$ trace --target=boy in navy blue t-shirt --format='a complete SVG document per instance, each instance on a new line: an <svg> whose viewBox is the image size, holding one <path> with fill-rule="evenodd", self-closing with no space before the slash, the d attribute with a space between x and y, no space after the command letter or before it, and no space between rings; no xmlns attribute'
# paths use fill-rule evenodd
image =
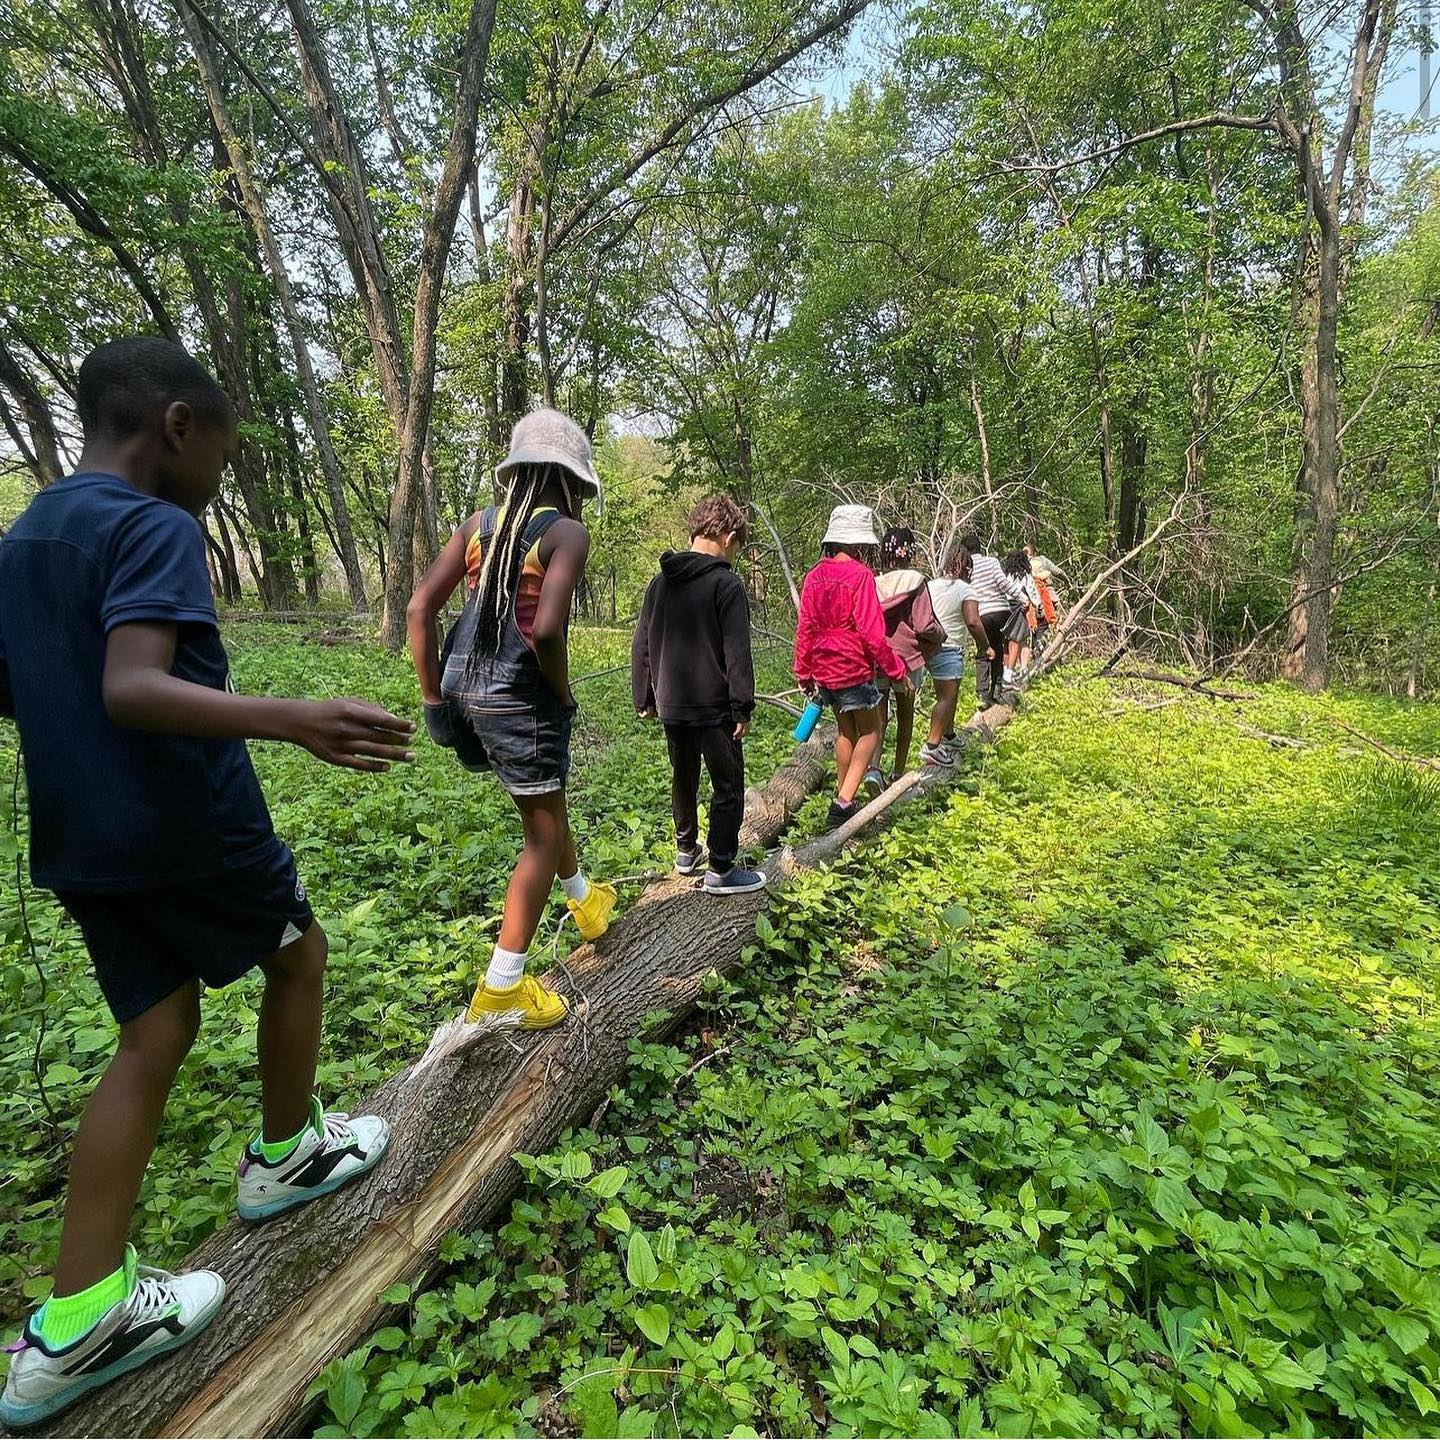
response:
<svg viewBox="0 0 1440 1440"><path fill-rule="evenodd" d="M223 1280L211 1271L174 1275L140 1266L125 1237L171 1085L198 1029L200 984L225 985L258 966L265 976L258 1035L263 1112L260 1134L241 1155L238 1213L259 1220L327 1192L367 1171L384 1153L390 1135L383 1118L328 1115L313 1095L327 947L287 848L276 836L244 742L248 737L291 741L331 763L372 771L407 758L412 725L367 702L249 698L231 691L197 517L216 494L236 436L231 403L209 374L177 344L137 337L100 346L80 366L77 400L85 442L79 470L44 489L0 542L0 712L16 719L28 782L33 880L53 891L81 929L101 988L120 1028L116 1053L88 1103L76 1136L52 1297L29 1320L12 1358L0 1412L7 1425L38 1423L88 1390L192 1338L225 1298Z"/></svg>

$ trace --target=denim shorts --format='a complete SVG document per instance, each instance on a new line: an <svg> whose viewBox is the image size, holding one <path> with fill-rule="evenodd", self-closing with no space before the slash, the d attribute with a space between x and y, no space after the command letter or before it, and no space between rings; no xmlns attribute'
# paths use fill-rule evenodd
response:
<svg viewBox="0 0 1440 1440"><path fill-rule="evenodd" d="M305 934L315 920L289 848L277 840L271 853L257 862L200 879L124 893L58 892L57 898L80 928L104 998L118 1023L131 1021L195 979L213 988L224 987Z"/></svg>
<svg viewBox="0 0 1440 1440"><path fill-rule="evenodd" d="M883 697L888 696L894 688L894 682L882 672L877 674L875 678L875 686L879 694ZM925 674L925 665L921 663L909 671L909 677L915 692L919 690Z"/></svg>
<svg viewBox="0 0 1440 1440"><path fill-rule="evenodd" d="M832 689L817 685L816 696L821 704L831 707L838 714L873 709L881 703L881 693L874 681L866 681L855 685Z"/></svg>
<svg viewBox="0 0 1440 1440"><path fill-rule="evenodd" d="M928 662L928 667L933 678L938 681L959 681L964 675L964 653L960 648L947 645L941 648Z"/></svg>
<svg viewBox="0 0 1440 1440"><path fill-rule="evenodd" d="M573 712L550 696L528 699L512 696L484 694L447 700L446 708L452 732L449 742L461 764L472 772L492 771L504 789L513 796L543 795L563 790L568 779Z"/></svg>

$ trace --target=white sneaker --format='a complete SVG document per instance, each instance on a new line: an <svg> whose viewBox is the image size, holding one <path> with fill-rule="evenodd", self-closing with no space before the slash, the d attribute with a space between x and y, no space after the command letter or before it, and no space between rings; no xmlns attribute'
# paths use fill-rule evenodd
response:
<svg viewBox="0 0 1440 1440"><path fill-rule="evenodd" d="M5 1426L17 1428L34 1425L51 1417L88 1392L192 1340L211 1321L225 1299L225 1283L216 1272L201 1270L178 1275L138 1264L133 1247L127 1246L125 1266L134 1283L128 1297L111 1308L88 1334L60 1350L47 1347L35 1331L33 1317L28 1321L20 1339L10 1347L11 1361L0 1410Z"/></svg>
<svg viewBox="0 0 1440 1440"><path fill-rule="evenodd" d="M382 1158L389 1144L389 1123L379 1116L350 1117L337 1112L324 1112L317 1096L312 1101L312 1119L298 1144L285 1158L271 1164L247 1144L238 1165L238 1214L245 1220L263 1220L336 1190L365 1173Z"/></svg>

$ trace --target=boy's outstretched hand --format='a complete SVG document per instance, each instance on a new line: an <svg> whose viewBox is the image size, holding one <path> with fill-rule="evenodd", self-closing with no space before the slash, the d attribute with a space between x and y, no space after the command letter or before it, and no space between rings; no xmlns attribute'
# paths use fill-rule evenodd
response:
<svg viewBox="0 0 1440 1440"><path fill-rule="evenodd" d="M413 754L408 747L415 730L414 722L396 716L376 704L355 697L333 700L295 702L296 712L290 739L327 763L362 771L384 772L393 764L413 760Z"/></svg>

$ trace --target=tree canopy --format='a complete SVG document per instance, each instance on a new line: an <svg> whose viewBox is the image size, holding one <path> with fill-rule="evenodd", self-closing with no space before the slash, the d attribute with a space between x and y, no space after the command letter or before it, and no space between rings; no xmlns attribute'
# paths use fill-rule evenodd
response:
<svg viewBox="0 0 1440 1440"><path fill-rule="evenodd" d="M1118 561L1175 509L1171 532L1115 574L1105 613L1111 644L1155 644L1205 669L1262 658L1314 688L1337 674L1414 693L1434 687L1440 494L1435 346L1440 260L1427 126L1394 108L1412 18L1390 0L1351 0L1320 15L1289 0L929 2L892 15L861 0L732 0L674 7L629 0L475 0L468 6L373 0L209 7L201 0L25 0L0 17L0 504L9 515L78 455L73 377L92 344L134 330L180 338L209 363L235 399L242 439L227 489L204 522L219 594L279 611L334 599L381 611L386 639L399 643L406 594L448 528L488 495L512 420L541 400L569 410L599 440L616 508L585 604L622 619L691 490L723 487L753 510L752 588L783 608L779 549L801 565L832 502L860 497L923 534L933 562L965 521L1009 547L1035 542L1078 578Z"/></svg>

